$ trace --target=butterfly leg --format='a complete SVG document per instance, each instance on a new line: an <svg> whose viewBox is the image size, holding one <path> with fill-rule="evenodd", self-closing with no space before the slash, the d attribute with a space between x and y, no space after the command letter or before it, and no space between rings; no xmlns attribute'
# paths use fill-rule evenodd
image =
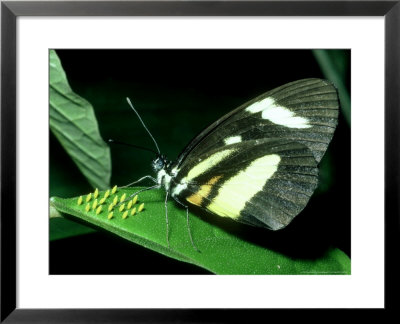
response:
<svg viewBox="0 0 400 324"><path fill-rule="evenodd" d="M166 236L168 247L168 248L170 247L169 240L169 228L168 211L167 203L168 201L169 191L166 191L165 204L166 221Z"/></svg>
<svg viewBox="0 0 400 324"><path fill-rule="evenodd" d="M155 185L150 187L144 188L135 192L136 193L131 194L127 199L128 200L138 194L144 191L155 189L159 189L160 187L160 185L158 184ZM127 200L119 202L116 206L118 206L125 202Z"/></svg>
<svg viewBox="0 0 400 324"><path fill-rule="evenodd" d="M147 175L135 181L124 186L120 187L121 188L129 187L146 179L149 179L153 181L153 183L157 183L157 180L151 176L149 175Z"/></svg>
<svg viewBox="0 0 400 324"><path fill-rule="evenodd" d="M191 243L194 249L198 252L200 252L200 251L196 246L193 241L190 228L189 217L189 210L188 206L179 201L176 197L173 197L175 201L185 208L186 209L186 213L187 225L189 235Z"/></svg>

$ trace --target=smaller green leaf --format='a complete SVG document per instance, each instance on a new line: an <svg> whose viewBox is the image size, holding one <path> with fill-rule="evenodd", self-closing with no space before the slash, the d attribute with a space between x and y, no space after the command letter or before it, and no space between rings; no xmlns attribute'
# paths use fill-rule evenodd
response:
<svg viewBox="0 0 400 324"><path fill-rule="evenodd" d="M50 50L50 128L61 144L93 187L97 187L103 189L109 187L111 172L111 159L109 146L102 140L93 108L90 103L72 91L60 61L55 51Z"/></svg>
<svg viewBox="0 0 400 324"><path fill-rule="evenodd" d="M93 228L83 225L63 217L59 217L57 218L51 218L50 221L50 232L49 230L50 235L49 239L52 241L71 237L85 234L92 233L95 231Z"/></svg>
<svg viewBox="0 0 400 324"><path fill-rule="evenodd" d="M169 231L168 235L170 245L167 244L166 219L163 191L159 190L146 191L140 194L139 199L133 206L128 206L130 195L141 188L123 188L107 197L103 203L102 198L107 194L101 191L95 199L94 193L84 197L79 205L79 197L67 199L52 197L51 204L60 211L106 230L145 247L175 259L197 265L217 274L350 274L350 259L341 251L337 249L329 249L321 257L304 259L292 257L269 249L240 237L208 222L203 218L190 214L190 227L194 242L199 251L195 250L191 244L186 221L186 211L178 206L172 201L168 202ZM112 218L108 209L115 199L118 204L112 208ZM144 203L144 210L139 213L139 206ZM127 198L123 203L119 202L124 194ZM136 207L136 212L132 217L131 210ZM270 233L265 229L265 236Z"/></svg>

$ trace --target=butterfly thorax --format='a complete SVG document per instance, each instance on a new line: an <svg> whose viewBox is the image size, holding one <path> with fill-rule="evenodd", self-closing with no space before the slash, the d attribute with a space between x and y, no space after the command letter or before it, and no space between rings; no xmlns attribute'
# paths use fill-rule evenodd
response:
<svg viewBox="0 0 400 324"><path fill-rule="evenodd" d="M171 176L170 167L172 163L172 162L167 159L164 155L158 155L152 162L152 167L155 172L157 175L157 182L160 186L164 187L167 192L170 188L172 175Z"/></svg>

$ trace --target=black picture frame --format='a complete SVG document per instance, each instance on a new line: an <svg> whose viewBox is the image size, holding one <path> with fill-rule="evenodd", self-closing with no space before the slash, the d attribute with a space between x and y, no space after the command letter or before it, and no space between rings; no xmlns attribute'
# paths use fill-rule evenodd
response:
<svg viewBox="0 0 400 324"><path fill-rule="evenodd" d="M25 323L36 322L41 323L134 322L234 322L240 319L242 315L257 318L266 317L265 310L205 310L129 309L17 309L16 278L16 163L16 42L17 38L16 19L20 16L379 16L385 18L385 306L386 314L391 310L395 311L398 303L395 297L399 286L398 269L394 266L399 252L399 233L400 229L399 212L399 140L400 68L399 64L400 50L400 0L394 1L153 1L103 1L99 2L21 1L5 1L1 3L1 200L1 321L8 323Z"/></svg>

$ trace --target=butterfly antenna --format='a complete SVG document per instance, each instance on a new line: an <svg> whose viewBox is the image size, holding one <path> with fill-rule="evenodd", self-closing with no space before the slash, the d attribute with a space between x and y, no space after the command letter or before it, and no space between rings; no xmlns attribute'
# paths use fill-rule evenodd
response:
<svg viewBox="0 0 400 324"><path fill-rule="evenodd" d="M128 97L126 98L128 103L132 109L136 114L143 126L148 133L152 139L157 149L159 155L161 155L159 148L157 144L157 143L152 135L144 123L139 114L134 107L131 102L129 98Z"/></svg>
<svg viewBox="0 0 400 324"><path fill-rule="evenodd" d="M127 146L144 150L157 154L157 152L152 149L151 149L144 147L133 144L123 142L112 139L108 139L108 142L114 144L124 145Z"/></svg>

